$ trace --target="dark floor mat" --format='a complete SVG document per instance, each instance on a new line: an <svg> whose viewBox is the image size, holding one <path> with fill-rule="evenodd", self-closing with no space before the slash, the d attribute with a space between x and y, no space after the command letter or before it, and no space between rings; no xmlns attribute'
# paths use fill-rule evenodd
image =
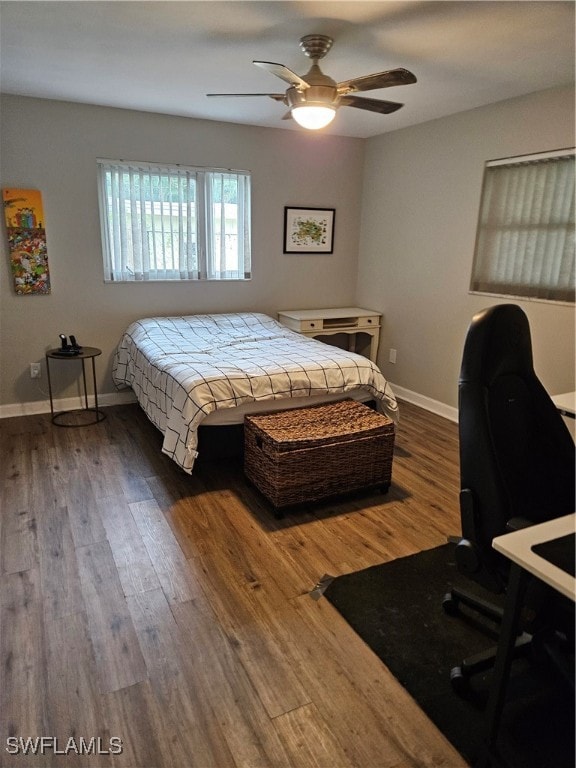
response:
<svg viewBox="0 0 576 768"><path fill-rule="evenodd" d="M475 586L457 572L453 559L453 545L440 547L354 573L336 578L324 593L326 597L385 664L465 759L473 765L480 755L483 718L491 672L474 676L469 696L464 699L454 693L450 681L450 670L464 658L494 645L495 641L480 631L476 623L447 615L442 608L442 597L456 584L471 590ZM525 660L514 661L498 743L499 752L511 768L574 768L574 692L548 669Z"/></svg>

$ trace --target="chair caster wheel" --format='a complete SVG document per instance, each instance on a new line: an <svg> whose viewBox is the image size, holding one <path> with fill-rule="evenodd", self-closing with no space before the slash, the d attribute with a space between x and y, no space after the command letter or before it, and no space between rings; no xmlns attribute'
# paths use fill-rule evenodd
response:
<svg viewBox="0 0 576 768"><path fill-rule="evenodd" d="M453 667L450 673L451 686L455 693L459 695L465 694L468 690L468 679L464 675L461 667Z"/></svg>
<svg viewBox="0 0 576 768"><path fill-rule="evenodd" d="M444 611L447 615L454 616L458 615L458 602L452 593L447 593L443 599L442 606Z"/></svg>

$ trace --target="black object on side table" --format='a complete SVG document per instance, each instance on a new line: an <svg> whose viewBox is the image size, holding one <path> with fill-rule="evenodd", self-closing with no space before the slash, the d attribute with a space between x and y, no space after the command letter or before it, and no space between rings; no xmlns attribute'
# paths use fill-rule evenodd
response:
<svg viewBox="0 0 576 768"><path fill-rule="evenodd" d="M46 353L46 362L49 392L51 415L52 422L57 426L72 427L85 426L98 423L105 419L105 414L99 409L95 368L95 358L101 354L101 350L94 347L76 347L74 351L67 351L64 343L61 348L50 349ZM84 408L67 411L54 412L50 370L50 360L67 361L80 360L82 364L82 373L84 392ZM94 407L89 406L86 380L85 359L90 359L92 363L92 372L94 399ZM71 413L93 413L93 418L88 421L83 421L76 423L65 423L64 418Z"/></svg>

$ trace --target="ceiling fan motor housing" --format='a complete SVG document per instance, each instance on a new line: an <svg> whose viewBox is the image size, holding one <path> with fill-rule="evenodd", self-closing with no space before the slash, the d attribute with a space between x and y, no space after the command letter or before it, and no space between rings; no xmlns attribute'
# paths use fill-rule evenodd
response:
<svg viewBox="0 0 576 768"><path fill-rule="evenodd" d="M286 92L285 99L286 104L291 108L308 105L323 106L331 106L336 107L340 101L336 87L322 85L318 86L312 85L308 88L301 91L294 87L289 88Z"/></svg>
<svg viewBox="0 0 576 768"><path fill-rule="evenodd" d="M302 77L308 85L307 89L295 86L288 89L286 93L286 101L289 107L308 105L331 106L336 107L340 101L336 81L324 74L316 63L313 63L309 71Z"/></svg>

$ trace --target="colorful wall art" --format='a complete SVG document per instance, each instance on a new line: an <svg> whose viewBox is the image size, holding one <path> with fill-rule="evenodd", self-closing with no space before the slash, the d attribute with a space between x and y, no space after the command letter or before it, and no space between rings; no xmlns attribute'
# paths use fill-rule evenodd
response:
<svg viewBox="0 0 576 768"><path fill-rule="evenodd" d="M2 189L5 220L6 224L15 292L19 295L50 294L50 280L41 192L37 190L10 189Z"/></svg>

